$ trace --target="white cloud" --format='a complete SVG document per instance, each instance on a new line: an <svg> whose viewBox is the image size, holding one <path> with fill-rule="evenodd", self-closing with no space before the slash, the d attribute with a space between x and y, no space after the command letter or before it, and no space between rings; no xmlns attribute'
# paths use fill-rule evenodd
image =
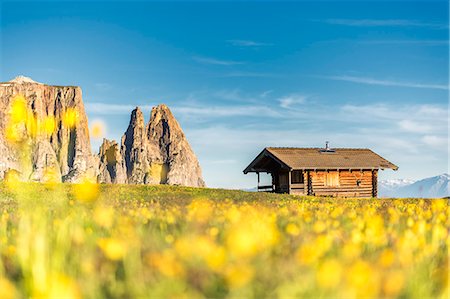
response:
<svg viewBox="0 0 450 299"><path fill-rule="evenodd" d="M85 102L85 108L88 114L99 115L130 115L132 110L138 106L145 112L151 111L152 105L143 105L121 104L114 104L95 102Z"/></svg>
<svg viewBox="0 0 450 299"><path fill-rule="evenodd" d="M283 115L267 106L245 105L237 105L235 106L219 106L197 107L191 107L187 106L175 107L172 109L176 114L187 117L198 116L206 117L210 118L221 117L242 116L261 117L280 117Z"/></svg>
<svg viewBox="0 0 450 299"><path fill-rule="evenodd" d="M250 40L227 40L228 43L234 46L243 47L255 47L268 46L272 44L267 43Z"/></svg>
<svg viewBox="0 0 450 299"><path fill-rule="evenodd" d="M448 147L448 137L444 137L433 135L425 135L422 139L423 143L432 147L442 149L446 151L448 150L447 145Z"/></svg>
<svg viewBox="0 0 450 299"><path fill-rule="evenodd" d="M408 82L399 81L391 80L383 80L364 77L348 76L342 75L344 76L326 76L322 78L334 80L351 82L372 85L392 86L403 87L418 88L431 89L448 90L450 86L441 84L428 84Z"/></svg>
<svg viewBox="0 0 450 299"><path fill-rule="evenodd" d="M303 95L293 94L278 99L278 103L279 102L281 107L286 109L298 104L304 104L307 97Z"/></svg>
<svg viewBox="0 0 450 299"><path fill-rule="evenodd" d="M113 86L111 84L107 83L95 83L95 87L99 90L102 91L106 91L111 90Z"/></svg>
<svg viewBox="0 0 450 299"><path fill-rule="evenodd" d="M244 62L239 61L223 60L209 57L195 56L191 58L200 63L206 64L217 65L227 66L244 64Z"/></svg>
<svg viewBox="0 0 450 299"><path fill-rule="evenodd" d="M424 27L436 29L447 29L449 24L440 23L434 22L436 23L431 23L423 22L415 20L401 19L326 19L325 23L336 25L352 26L363 27L418 27Z"/></svg>
<svg viewBox="0 0 450 299"><path fill-rule="evenodd" d="M434 46L449 45L449 40L366 40L364 41L359 41L359 43L364 44L377 44L396 45L413 45L430 46Z"/></svg>
<svg viewBox="0 0 450 299"><path fill-rule="evenodd" d="M279 75L269 73L253 72L235 71L237 72L231 72L227 74L223 75L223 77L262 77L276 77Z"/></svg>
<svg viewBox="0 0 450 299"><path fill-rule="evenodd" d="M409 132L418 133L424 133L432 131L433 128L429 125L425 123L422 123L411 120L406 119L404 120L403 120L398 123L401 129L402 129Z"/></svg>

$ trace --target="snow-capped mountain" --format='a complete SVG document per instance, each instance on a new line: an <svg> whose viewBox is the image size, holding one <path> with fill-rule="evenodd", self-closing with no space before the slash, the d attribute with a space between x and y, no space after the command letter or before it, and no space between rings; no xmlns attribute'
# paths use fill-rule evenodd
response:
<svg viewBox="0 0 450 299"><path fill-rule="evenodd" d="M450 196L450 174L443 174L438 176L428 178L416 181L405 179L390 180L380 181L378 191L379 197L405 197L438 198Z"/></svg>

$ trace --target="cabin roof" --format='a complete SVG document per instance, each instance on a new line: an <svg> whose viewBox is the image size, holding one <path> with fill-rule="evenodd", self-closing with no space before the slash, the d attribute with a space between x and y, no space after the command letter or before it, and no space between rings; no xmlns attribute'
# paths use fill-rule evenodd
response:
<svg viewBox="0 0 450 299"><path fill-rule="evenodd" d="M268 164L265 160L270 159L276 161L279 167L290 170L301 169L319 170L338 169L390 169L397 170L398 167L369 149L351 148L334 148L330 151L326 151L322 148L301 148L279 147L266 147L250 164L244 171L244 173L253 172L263 172L270 169L265 169Z"/></svg>

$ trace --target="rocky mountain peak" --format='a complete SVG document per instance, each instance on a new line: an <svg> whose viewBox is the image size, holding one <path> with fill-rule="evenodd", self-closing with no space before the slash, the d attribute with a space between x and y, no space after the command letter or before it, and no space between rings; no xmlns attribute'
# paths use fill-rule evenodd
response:
<svg viewBox="0 0 450 299"><path fill-rule="evenodd" d="M129 124L120 143L104 139L97 156L93 156L91 152L87 117L84 108L81 89L76 86L52 86L38 83L27 77L19 76L14 79L0 84L0 181L10 172L19 174L21 180L45 182L49 174L58 181L71 182L78 182L88 179L96 179L102 183L165 184L192 186L204 186L198 161L189 144L179 124L167 106L162 104L152 109L149 123L146 126L141 108L137 107L132 111Z"/></svg>
<svg viewBox="0 0 450 299"><path fill-rule="evenodd" d="M147 126L147 136L150 143L154 143L158 146L163 160L168 169L167 180L167 184L194 186L204 186L204 182L201 173L200 165L179 124L168 107L164 103L152 108L149 124Z"/></svg>
<svg viewBox="0 0 450 299"><path fill-rule="evenodd" d="M114 167L120 171L119 163L122 163L126 178L126 182L134 184L166 184L192 186L204 186L199 163L188 142L179 124L168 107L162 104L152 108L149 123L145 126L143 113L137 106L131 113L129 125L122 138L120 153L122 161L116 157L112 160L104 150L110 148L111 153L117 156L117 152L111 148L112 143L104 141L100 151L100 174L99 181L109 182L114 177L120 177L113 172L112 176L107 161L113 161Z"/></svg>
<svg viewBox="0 0 450 299"><path fill-rule="evenodd" d="M37 82L30 78L31 77L22 76L24 75L20 75L9 81L9 83L22 84L26 83L37 84L43 84L41 83Z"/></svg>
<svg viewBox="0 0 450 299"><path fill-rule="evenodd" d="M15 171L19 173L22 180L45 181L45 174L51 172L60 180L70 182L75 182L88 178L95 178L97 170L97 165L91 152L87 119L82 99L82 93L80 87L70 86L51 86L38 83L29 78L23 76L19 76L5 84L0 84L0 180L10 171Z"/></svg>

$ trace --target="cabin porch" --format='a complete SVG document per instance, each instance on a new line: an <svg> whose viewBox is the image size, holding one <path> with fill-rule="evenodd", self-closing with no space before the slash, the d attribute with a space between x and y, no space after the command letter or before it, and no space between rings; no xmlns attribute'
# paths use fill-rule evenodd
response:
<svg viewBox="0 0 450 299"><path fill-rule="evenodd" d="M307 189L305 192L305 179L307 182L307 173L301 170L292 170L294 171L286 170L279 170L281 171L265 172L271 176L271 184L261 183L260 172L257 172L258 180L257 191L264 192L284 193L295 194L307 194Z"/></svg>

